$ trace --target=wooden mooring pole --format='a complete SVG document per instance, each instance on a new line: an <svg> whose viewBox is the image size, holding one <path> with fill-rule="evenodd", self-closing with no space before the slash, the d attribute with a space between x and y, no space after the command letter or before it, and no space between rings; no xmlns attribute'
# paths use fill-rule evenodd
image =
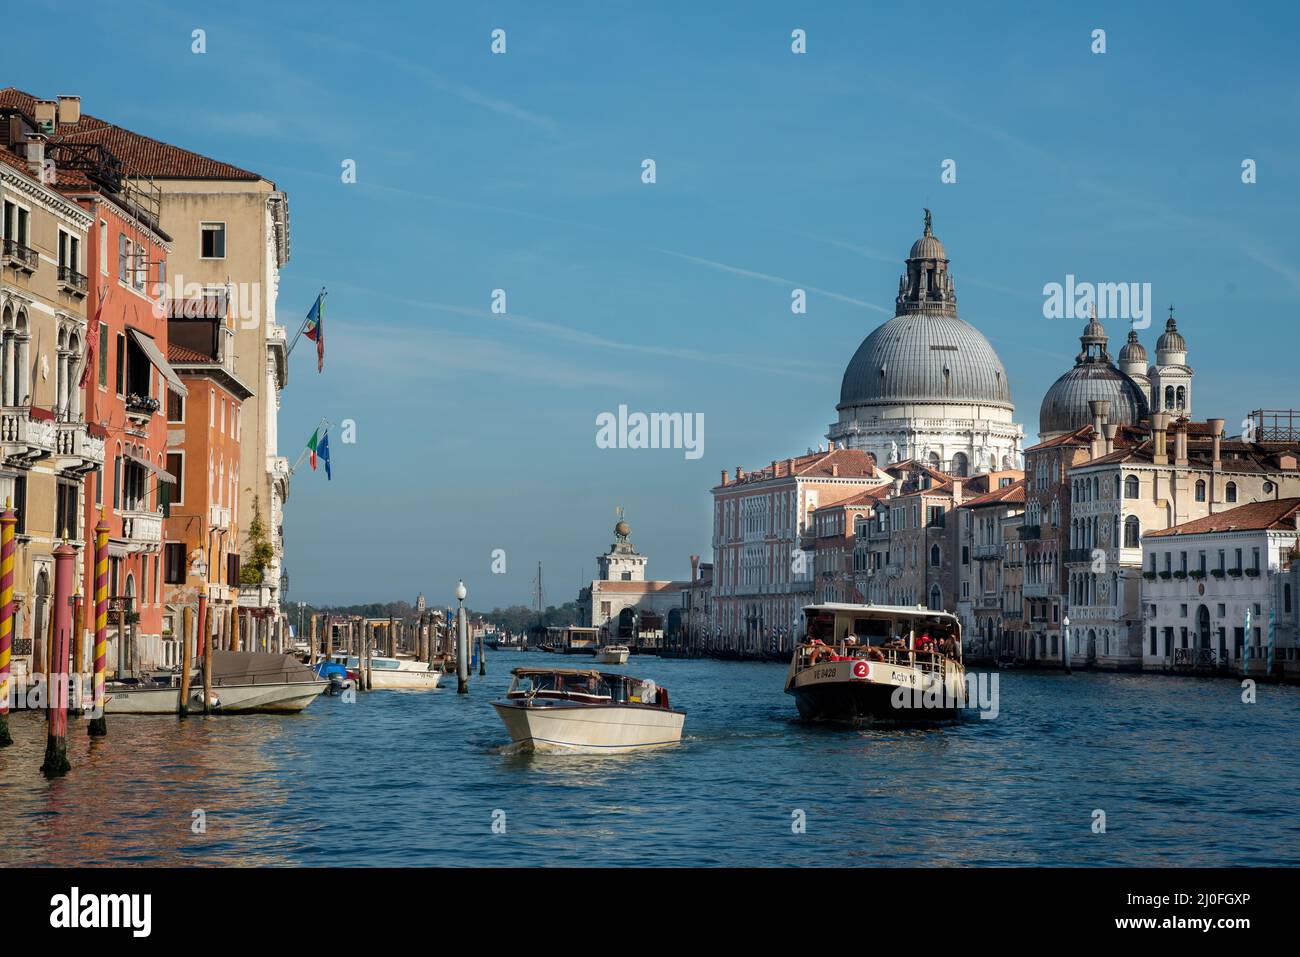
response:
<svg viewBox="0 0 1300 957"><path fill-rule="evenodd" d="M93 656L92 700L91 717L87 728L89 737L103 737L108 733L104 711L106 701L105 684L107 661L108 570L108 539L109 527L101 507L99 521L95 528L95 596L95 634Z"/></svg>
<svg viewBox="0 0 1300 957"><path fill-rule="evenodd" d="M17 518L7 497L4 512L0 516L0 748L12 744L9 726L9 702L11 691L11 657L15 609L13 597L14 565L14 537Z"/></svg>
<svg viewBox="0 0 1300 957"><path fill-rule="evenodd" d="M191 635L193 623L193 613L191 607L187 605L183 608L182 617L182 662L180 694L178 714L181 718L187 717L189 713L189 705L191 678L191 669L193 654L193 645Z"/></svg>

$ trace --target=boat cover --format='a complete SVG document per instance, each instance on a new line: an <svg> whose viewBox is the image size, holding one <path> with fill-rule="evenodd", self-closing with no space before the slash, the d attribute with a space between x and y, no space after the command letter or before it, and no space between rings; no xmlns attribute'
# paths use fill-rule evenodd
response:
<svg viewBox="0 0 1300 957"><path fill-rule="evenodd" d="M212 678L230 684L246 681L250 683L311 681L319 680L314 672L291 655L260 652L215 650L211 652Z"/></svg>

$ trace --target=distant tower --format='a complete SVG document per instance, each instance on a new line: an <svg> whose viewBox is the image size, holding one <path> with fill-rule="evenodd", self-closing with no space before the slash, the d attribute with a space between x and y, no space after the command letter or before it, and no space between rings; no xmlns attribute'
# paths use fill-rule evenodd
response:
<svg viewBox="0 0 1300 957"><path fill-rule="evenodd" d="M422 614L426 609L426 600L423 593L419 593L415 603L415 609L418 614Z"/></svg>
<svg viewBox="0 0 1300 957"><path fill-rule="evenodd" d="M616 511L620 519L614 527L616 539L608 552L597 557L600 580L607 581L644 581L648 558L637 552L635 546L629 541L630 527L623 518L623 510L620 505Z"/></svg>
<svg viewBox="0 0 1300 957"><path fill-rule="evenodd" d="M1120 370L1130 377L1143 391L1146 395L1150 396L1150 381L1148 375L1148 357L1145 349L1139 341L1136 329L1130 329L1126 343L1119 352L1118 363Z"/></svg>
<svg viewBox="0 0 1300 957"><path fill-rule="evenodd" d="M1176 417L1192 417L1191 387L1194 371L1187 363L1187 348L1186 341L1177 329L1173 306L1171 304L1164 332L1157 341L1155 363L1149 371L1151 410L1167 412Z"/></svg>

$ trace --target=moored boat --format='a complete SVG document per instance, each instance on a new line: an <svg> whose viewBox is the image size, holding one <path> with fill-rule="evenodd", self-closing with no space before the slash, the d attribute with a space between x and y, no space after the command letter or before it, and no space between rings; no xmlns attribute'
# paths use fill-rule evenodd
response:
<svg viewBox="0 0 1300 957"><path fill-rule="evenodd" d="M300 712L329 686L329 681L320 678L309 668L290 655L255 652L240 652L213 650L210 710L224 714L263 712ZM106 682L105 714L176 714L179 710L181 699L180 675L148 681L127 680ZM191 679L189 707L195 710L203 708L203 678L200 670Z"/></svg>
<svg viewBox="0 0 1300 957"><path fill-rule="evenodd" d="M492 702L518 750L542 752L622 753L659 748L680 742L686 712L670 708L668 691L652 681L621 674L578 669L516 668L505 701Z"/></svg>
<svg viewBox="0 0 1300 957"><path fill-rule="evenodd" d="M368 660L369 668L369 685L372 690L432 690L437 688L442 671L441 665L418 660L414 658L373 657ZM354 655L347 660L348 674L355 681L358 677L361 667Z"/></svg>
<svg viewBox="0 0 1300 957"><path fill-rule="evenodd" d="M921 608L830 603L805 607L805 636L792 655L784 689L794 697L800 716L805 719L855 722L933 723L956 720L966 704L966 679L962 662L960 621L952 614Z"/></svg>
<svg viewBox="0 0 1300 957"><path fill-rule="evenodd" d="M613 664L617 665L626 664L631 650L626 645L606 645L597 650L595 656L596 663L603 664Z"/></svg>

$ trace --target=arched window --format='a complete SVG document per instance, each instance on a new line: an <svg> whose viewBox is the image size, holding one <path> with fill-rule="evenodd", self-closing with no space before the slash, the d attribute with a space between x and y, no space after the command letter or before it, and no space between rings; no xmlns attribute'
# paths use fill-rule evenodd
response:
<svg viewBox="0 0 1300 957"><path fill-rule="evenodd" d="M1176 391L1176 398L1177 408L1181 410L1186 407L1186 388L1183 386L1179 386Z"/></svg>
<svg viewBox="0 0 1300 957"><path fill-rule="evenodd" d="M1199 480L1195 483L1194 492L1195 500L1198 502L1202 502L1206 501L1206 484L1204 480Z"/></svg>
<svg viewBox="0 0 1300 957"><path fill-rule="evenodd" d="M1124 547L1129 548L1136 548L1140 546L1140 528L1137 516L1131 515L1125 519L1124 526Z"/></svg>
<svg viewBox="0 0 1300 957"><path fill-rule="evenodd" d="M1139 478L1135 475L1129 475L1125 480L1125 488L1124 497L1130 499L1137 499L1139 496Z"/></svg>
<svg viewBox="0 0 1300 957"><path fill-rule="evenodd" d="M958 452L953 455L951 466L951 474L957 476L966 477L969 473L969 461L967 457L964 453Z"/></svg>
<svg viewBox="0 0 1300 957"><path fill-rule="evenodd" d="M1238 494L1236 482L1228 482L1225 491L1225 500L1230 503L1234 503L1238 501Z"/></svg>
<svg viewBox="0 0 1300 957"><path fill-rule="evenodd" d="M941 554L938 544L931 547L930 556L930 564L934 567L939 567L941 563Z"/></svg>
<svg viewBox="0 0 1300 957"><path fill-rule="evenodd" d="M1175 396L1174 386L1166 386L1165 391L1165 408L1169 409L1174 408Z"/></svg>
<svg viewBox="0 0 1300 957"><path fill-rule="evenodd" d="M937 611L942 609L942 595L941 590L938 584L932 584L929 597L929 609Z"/></svg>

